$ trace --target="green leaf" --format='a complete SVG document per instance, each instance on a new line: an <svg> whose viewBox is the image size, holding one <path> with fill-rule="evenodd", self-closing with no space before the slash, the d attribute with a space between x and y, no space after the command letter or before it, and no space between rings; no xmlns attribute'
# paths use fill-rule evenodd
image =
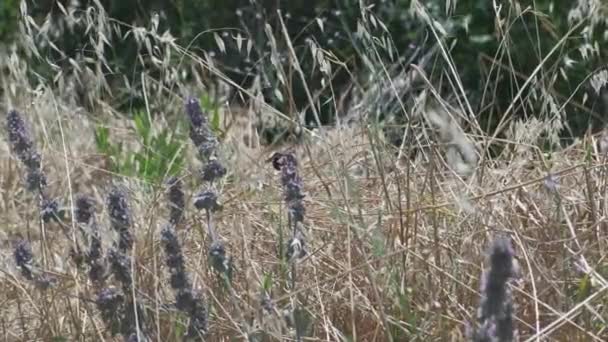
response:
<svg viewBox="0 0 608 342"><path fill-rule="evenodd" d="M180 318L175 320L174 329L175 334L173 335L177 338L174 340L181 340L186 332L186 326L183 321L186 319L180 314L178 318Z"/></svg>
<svg viewBox="0 0 608 342"><path fill-rule="evenodd" d="M263 278L262 285L262 289L265 291L269 292L272 286L272 274L270 273L265 273Z"/></svg>
<svg viewBox="0 0 608 342"><path fill-rule="evenodd" d="M142 140L143 146L148 146L150 138L151 130L151 123L145 112L139 112L134 115L134 122L137 134Z"/></svg>
<svg viewBox="0 0 608 342"><path fill-rule="evenodd" d="M297 335L302 336L310 336L311 332L312 324L312 315L306 310L302 308L296 308L293 313L295 323L295 327Z"/></svg>
<svg viewBox="0 0 608 342"><path fill-rule="evenodd" d="M219 109L217 108L215 108L211 122L211 127L214 132L219 132L220 130L220 118Z"/></svg>
<svg viewBox="0 0 608 342"><path fill-rule="evenodd" d="M109 129L106 127L102 126L98 126L95 131L95 140L97 149L101 152L106 153L108 152L110 146L109 141Z"/></svg>
<svg viewBox="0 0 608 342"><path fill-rule="evenodd" d="M577 292L577 298L578 302L581 302L590 295L591 291L591 283L589 275L585 274L580 280Z"/></svg>
<svg viewBox="0 0 608 342"><path fill-rule="evenodd" d="M95 140L98 151L108 156L111 162L112 171L126 176L137 177L146 181L155 183L160 181L168 175L175 175L181 171L183 164L183 158L180 153L185 136L179 135L179 123L173 128L167 127L157 132L152 129L153 125L150 118L144 110L133 113L132 122L135 137L139 143L135 149L129 149L121 142L112 144L108 127L100 126L95 129Z"/></svg>
<svg viewBox="0 0 608 342"><path fill-rule="evenodd" d="M379 257L384 256L386 253L384 239L385 241L385 238L382 233L379 229L375 229L372 231L371 242L372 244L372 248L374 256Z"/></svg>

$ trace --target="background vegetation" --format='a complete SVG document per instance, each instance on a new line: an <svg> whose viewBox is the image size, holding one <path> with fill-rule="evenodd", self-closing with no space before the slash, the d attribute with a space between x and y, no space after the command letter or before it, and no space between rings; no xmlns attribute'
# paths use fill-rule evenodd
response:
<svg viewBox="0 0 608 342"><path fill-rule="evenodd" d="M175 340L185 331L188 318L165 305L170 299L159 236L167 209L162 199L166 179L173 176L183 179L188 202L184 226L177 230L194 284L209 302L211 340L237 335L270 340L313 338L324 340L464 340L467 326L474 326L486 245L498 234L510 236L520 265L519 279L510 284L516 304L515 320L522 340L606 340L606 198L605 155L608 145L605 129L608 107L606 58L608 33L608 5L598 0L559 1L413 0L357 1L115 0L0 1L0 111L19 110L27 119L49 176L48 196L61 199L67 216L63 222L40 222L36 197L23 189L23 171L10 155L9 138L0 139L2 271L3 308L0 323L4 339L89 340L93 336L111 339L94 308L86 305L94 296L85 271L68 258L76 242L71 211L76 193L88 193L97 201L101 227L110 227L103 206L109 184L119 181L131 195L134 219L133 274L149 283L138 288L157 340ZM218 159L227 167L227 177L210 185L221 194L221 209L212 218L191 208L199 193L201 162L189 142L190 124L183 105L189 95L199 99L221 147ZM280 177L266 161L277 150L294 150L304 187L306 257L297 262L299 283L290 282L290 261L285 258L292 222L286 222ZM12 246L21 237L32 243L42 268L60 280L51 289L29 291L30 284L15 271ZM224 241L236 267L230 283L219 277L205 255L217 241ZM269 300L276 310L262 310ZM105 246L113 239L104 235Z"/></svg>
<svg viewBox="0 0 608 342"><path fill-rule="evenodd" d="M437 45L431 30L413 9L416 2L401 0L370 2L366 7L377 24L369 23L368 32L382 40L369 43L359 37L362 12L357 1L213 1L209 0L153 1L34 1L26 7L32 21L49 25L42 33L51 35L52 43L38 50L44 61L33 59L31 65L39 76L51 78L48 61L62 68L70 68L70 58L77 61L95 57L94 45L82 23L71 22L66 11L73 14L99 4L112 20L110 26L124 25L115 32L108 30L103 71L111 85L128 80L129 88L113 87L112 102L118 108L142 109L143 104L139 74L148 62L137 57L142 47L123 37L130 25L154 29L158 33L169 31L179 45L187 48L198 56L212 55L223 73L243 87L249 86L256 75L263 75L262 92L272 105L286 113L305 111L309 122L313 120L301 82L280 81L275 64L289 65L286 46L279 40L277 58L274 62L265 24L274 35L282 30L277 10L284 15L284 22L300 65L305 71L306 83L315 96L323 124L334 122L336 114L331 102L332 92L320 84L323 76L308 51L310 40L345 64L333 69L330 78L334 93L340 93L352 85L353 77L363 84L379 81L370 78L368 63L401 64L403 68ZM603 90L592 88L586 79L603 66L605 21L606 5L598 1L586 1L560 6L549 0L496 3L474 0L448 2L434 0L423 2L427 12L441 29L441 35L463 87L464 94L458 94L444 81L446 75L433 70L444 70L446 62L437 56L426 68L435 83L443 83L442 95L466 96L485 132L493 132L523 84L540 64L535 83L524 88L529 90L541 82L558 104L557 108L567 126L563 137L580 136L591 126L596 129L604 125L606 106ZM17 39L20 2L4 1L0 10L0 36L5 43ZM538 116L548 99L525 98L508 111L515 117ZM368 43L383 46L375 57L364 54ZM236 42L251 42L245 57ZM180 63L178 57L166 62L172 65Z"/></svg>

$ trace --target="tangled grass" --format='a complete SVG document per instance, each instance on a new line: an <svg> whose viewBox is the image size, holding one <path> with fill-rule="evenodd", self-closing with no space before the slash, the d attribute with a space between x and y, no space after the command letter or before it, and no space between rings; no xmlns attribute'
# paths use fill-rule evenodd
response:
<svg viewBox="0 0 608 342"><path fill-rule="evenodd" d="M88 111L74 104L69 85L80 77L104 78L95 68L81 74L57 75L56 83L29 84L25 62L13 55L3 77L5 125L0 142L0 236L2 243L0 277L0 334L5 341L123 340L132 341L225 340L229 338L257 341L384 341L495 341L604 341L608 339L606 282L607 200L606 135L586 135L564 149L555 143L563 123L547 104L544 119L519 119L508 115L500 124L501 135L485 135L463 96L448 99L429 81L411 103L400 103L410 82L430 79L423 68L411 68L406 75L389 73L384 65L375 65L387 78L365 89L352 106L352 114L334 126L310 130L300 126L300 139L291 148L261 145L249 118L261 111L297 126L300 119L271 108L251 89L238 89L251 97L250 107L239 115L229 105L221 106L218 127L211 127L210 113L186 96L204 88L203 81L174 81L181 69L173 64L161 81L154 76L163 62L141 74L153 131L179 121L188 122L190 132L172 131L181 140L185 166L177 176L167 175L167 181L157 184L110 172L105 158L95 148L95 127L103 123L126 148L137 143L129 121L105 102L102 94L88 94L98 106ZM374 105L389 107L389 102L408 112L411 121L399 131L403 138L398 146L387 136L386 123L367 119ZM203 69L230 83L213 65L178 46L168 37L132 28L135 37L153 39L158 48L181 54L192 70ZM111 19L100 17L90 35L106 34ZM516 100L535 101L525 90L536 75L530 75ZM318 59L329 77L328 55L319 49ZM434 53L448 59L448 52L440 39ZM448 68L444 71L459 94L458 79ZM499 142L504 148L490 157L490 146ZM281 31L283 44L289 47L289 34ZM550 96L548 90L537 84L538 91ZM421 17L429 19L423 8L418 8Z"/></svg>

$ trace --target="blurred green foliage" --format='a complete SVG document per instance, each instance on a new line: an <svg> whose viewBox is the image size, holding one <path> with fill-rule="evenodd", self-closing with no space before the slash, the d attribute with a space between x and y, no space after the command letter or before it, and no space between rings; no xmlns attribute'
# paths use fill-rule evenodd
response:
<svg viewBox="0 0 608 342"><path fill-rule="evenodd" d="M278 9L282 15L300 63L305 71L307 84L318 99L323 123L331 123L335 117L333 98L351 83L353 74L358 76L367 74L365 59L388 65L397 63L396 59L388 54L373 56L357 33L363 13L357 0L313 0L309 1L271 0L242 1L230 0L99 0L110 17L122 23L149 27L154 13L160 14L158 32L170 31L179 44L200 55L205 51L216 55L218 66L238 84L249 85L255 75L262 75L264 98L285 113L294 116L302 112L306 113L306 123L313 123L308 98L297 76L287 83L279 81L276 62L292 72L286 46L283 41ZM524 82L539 64L572 27L567 16L576 2L565 3L555 0L496 2L484 0L420 1L436 22L446 29L445 43L453 60L467 96L482 125L488 132L492 132ZM570 133L580 135L591 125L604 125L606 106L585 82L586 76L604 65L603 57L607 51L606 44L599 44L599 51L591 56L581 56L580 49L585 43L605 42L605 24L599 23L589 38L589 23L583 23L544 64L538 80L561 104L566 102L565 111ZM417 48L427 51L437 43L426 25L411 9L412 0L368 1L368 9L387 29L397 54L407 60ZM115 39L108 61L116 78L126 76L136 90L139 82L138 48L127 40ZM331 78L332 92L322 82L327 81L310 52L310 40L337 56L349 69L335 67ZM17 26L18 0L5 0L0 3L0 37L8 37ZM68 6L69 0L28 2L30 15L38 21L61 14L59 3ZM55 43L68 57L81 53L87 42L82 31L72 31L63 36ZM443 84L442 95L454 92L445 79L450 75L437 70L448 70L443 60L438 54L428 71L434 84ZM518 117L548 112L541 107L549 105L539 95L536 100L516 105L512 114ZM233 39L238 32L252 40L252 52L247 56L237 49ZM272 59L265 24L278 39L279 55ZM142 96L128 91L130 110L142 108ZM49 56L60 65L67 62L65 57L48 48ZM226 45L226 52L221 52L211 32L217 32ZM94 4L94 0L81 0L79 7L83 10ZM383 31L380 27L369 28L372 36L379 38ZM505 25L497 26L497 15ZM506 35L500 30L509 27Z"/></svg>
<svg viewBox="0 0 608 342"><path fill-rule="evenodd" d="M0 3L0 42L4 42L9 41L12 39L15 32L18 24L19 12L19 0L2 0Z"/></svg>

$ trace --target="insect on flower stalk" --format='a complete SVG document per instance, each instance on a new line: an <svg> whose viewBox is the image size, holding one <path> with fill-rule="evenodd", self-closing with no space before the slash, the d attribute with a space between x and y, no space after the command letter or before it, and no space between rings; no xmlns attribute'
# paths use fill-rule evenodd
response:
<svg viewBox="0 0 608 342"><path fill-rule="evenodd" d="M275 153L270 160L273 166L276 170L281 171L281 182L284 194L284 198L288 211L288 224L292 231L292 236L287 245L286 252L286 256L288 260L293 260L301 258L306 255L304 234L302 230L303 222L305 215L305 208L303 204L303 183L297 169L298 165L296 157L293 153Z"/></svg>
<svg viewBox="0 0 608 342"><path fill-rule="evenodd" d="M64 212L61 208L59 202L55 199L50 198L46 193L47 179L41 166L41 156L36 150L33 140L23 118L20 113L15 110L10 110L7 115L6 128L11 151L16 157L26 168L25 181L25 185L26 189L37 196L41 219L46 223L53 221L59 222L63 218Z"/></svg>
<svg viewBox="0 0 608 342"><path fill-rule="evenodd" d="M270 159L274 168L281 173L280 177L283 190L284 199L287 206L288 216L288 224L292 232L292 236L287 243L285 250L285 257L291 265L290 280L290 290L296 289L297 269L297 261L306 255L306 246L304 233L302 229L305 215L305 208L303 202L303 182L298 172L298 164L295 154L290 152L282 153L276 152ZM296 328L296 340L301 341L302 337L298 328L297 316L297 296L291 296L291 307L286 311L285 320L288 325Z"/></svg>

